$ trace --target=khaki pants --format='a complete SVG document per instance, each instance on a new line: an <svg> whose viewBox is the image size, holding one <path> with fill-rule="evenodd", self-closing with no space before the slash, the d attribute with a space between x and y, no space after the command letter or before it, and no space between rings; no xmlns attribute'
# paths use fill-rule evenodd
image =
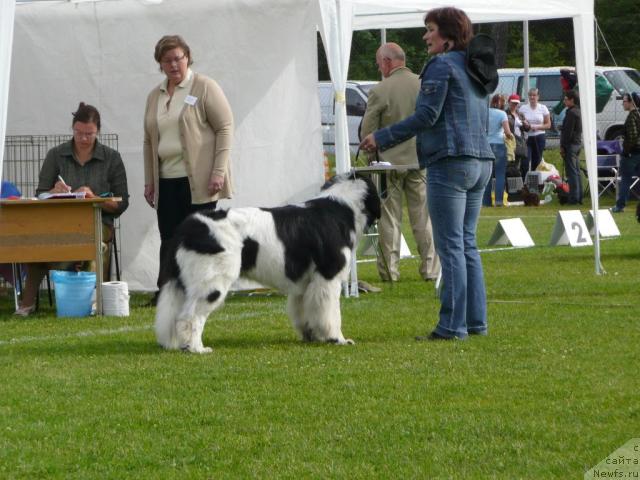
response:
<svg viewBox="0 0 640 480"><path fill-rule="evenodd" d="M378 223L379 242L383 258L379 257L377 262L378 272L383 281L398 281L400 276L399 267L401 240L401 230L403 211L403 195L406 198L410 223L421 260L419 272L423 279L434 280L438 277L440 270L440 263L435 251L431 223L426 203L426 185L425 170L410 170L403 172L391 172L387 174L386 198L382 198L381 217Z"/></svg>

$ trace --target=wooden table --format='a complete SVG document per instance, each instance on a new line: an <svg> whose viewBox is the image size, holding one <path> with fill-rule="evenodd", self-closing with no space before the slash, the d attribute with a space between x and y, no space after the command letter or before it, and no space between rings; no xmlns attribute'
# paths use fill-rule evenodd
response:
<svg viewBox="0 0 640 480"><path fill-rule="evenodd" d="M90 199L58 199L36 200L31 199L9 200L0 200L0 263L19 263L94 260L96 267L96 303L98 316L103 314L102 295L103 263L102 258L102 213L101 204L110 200L121 200L117 198L92 198Z"/></svg>

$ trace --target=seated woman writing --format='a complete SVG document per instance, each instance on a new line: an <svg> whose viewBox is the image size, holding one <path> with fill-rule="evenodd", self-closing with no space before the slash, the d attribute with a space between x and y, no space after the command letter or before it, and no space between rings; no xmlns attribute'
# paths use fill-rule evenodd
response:
<svg viewBox="0 0 640 480"><path fill-rule="evenodd" d="M123 162L118 152L98 142L97 137L100 130L100 114L95 107L81 103L74 114L72 124L73 138L69 141L52 148L47 154L39 174L39 180L36 192L38 195L44 192L56 193L77 192L85 192L85 198L92 198L107 193L111 196L123 198L121 202L109 201L102 203L103 241L110 242L113 234L113 221L128 208L128 192L126 174ZM70 270L82 268L79 262L66 264L32 263L27 265L27 275L20 308L14 313L25 317L35 311L35 300L40 283L49 269ZM105 255L103 260L109 261L109 256Z"/></svg>

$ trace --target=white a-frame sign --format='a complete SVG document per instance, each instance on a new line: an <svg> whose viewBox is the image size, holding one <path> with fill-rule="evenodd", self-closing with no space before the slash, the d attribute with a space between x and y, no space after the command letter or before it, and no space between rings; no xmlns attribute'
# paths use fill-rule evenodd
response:
<svg viewBox="0 0 640 480"><path fill-rule="evenodd" d="M557 216L550 243L552 245L569 245L573 247L586 246L593 245L589 232L582 215L579 210L568 210L566 211L559 211Z"/></svg>
<svg viewBox="0 0 640 480"><path fill-rule="evenodd" d="M598 212L598 221L599 235L602 237L615 237L620 236L620 232L611 213L608 209L600 209ZM595 235L595 230L594 211L589 209L589 212L586 216L586 223L592 236Z"/></svg>
<svg viewBox="0 0 640 480"><path fill-rule="evenodd" d="M517 218L499 220L488 244L491 245L510 245L516 247L529 247L534 246L534 242L521 219L518 218Z"/></svg>

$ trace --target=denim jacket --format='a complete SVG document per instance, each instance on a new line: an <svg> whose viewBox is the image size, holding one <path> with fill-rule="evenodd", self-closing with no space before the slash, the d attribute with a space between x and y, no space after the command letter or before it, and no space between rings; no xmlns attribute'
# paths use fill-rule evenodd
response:
<svg viewBox="0 0 640 480"><path fill-rule="evenodd" d="M375 132L374 136L379 149L383 151L414 136L417 140L417 153L421 168L447 157L471 157L480 159L493 160L494 156L487 140L488 98L475 84L465 70L465 52L459 50L434 56L425 66L421 74L421 89L418 95L414 114L399 122Z"/></svg>

